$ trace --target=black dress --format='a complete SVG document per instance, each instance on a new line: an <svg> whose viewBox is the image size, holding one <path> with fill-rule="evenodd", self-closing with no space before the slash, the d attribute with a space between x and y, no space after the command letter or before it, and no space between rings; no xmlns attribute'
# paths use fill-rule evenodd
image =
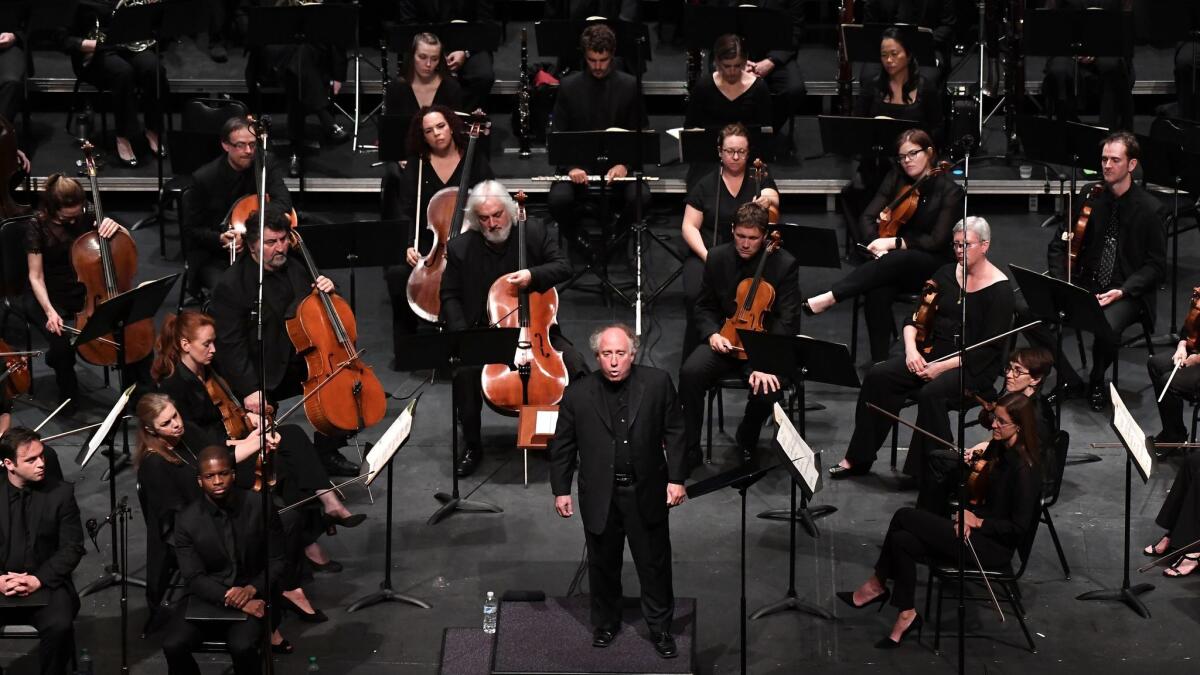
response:
<svg viewBox="0 0 1200 675"><path fill-rule="evenodd" d="M685 116L684 127L691 128L720 129L729 124L740 123L748 127L771 126L771 102L769 90L764 80L758 79L745 91L733 99L728 98L717 86L712 76L700 78L689 95L689 103Z"/></svg>
<svg viewBox="0 0 1200 675"><path fill-rule="evenodd" d="M386 88L385 98L387 117L403 121L399 128L407 132L413 118L422 108L408 82L400 77L389 82ZM443 76L432 100L432 105L444 105L456 111L463 111L463 93L461 85L453 77Z"/></svg>
<svg viewBox="0 0 1200 675"><path fill-rule="evenodd" d="M855 103L854 116L865 117L874 117L885 116L900 120L908 120L930 133L936 147L941 145L943 122L943 114L940 90L936 85L924 76L918 76L915 101L911 102L884 100L879 87L879 78L887 77L885 73L875 78L862 82L860 91Z"/></svg>
<svg viewBox="0 0 1200 675"><path fill-rule="evenodd" d="M1200 539L1200 453L1192 453L1181 465L1159 512L1155 522L1166 530L1174 546L1180 547Z"/></svg>
<svg viewBox="0 0 1200 675"><path fill-rule="evenodd" d="M66 324L73 324L76 315L84 306L86 288L79 280L71 260L71 248L76 238L94 228L94 219L82 217L75 222L62 225L37 219L26 230L25 253L41 253L43 277L50 303ZM46 314L31 290L25 294L23 303L30 322L47 339L46 363L54 370L61 398L74 397L77 385L74 369L77 354L68 334L54 335L45 329Z"/></svg>

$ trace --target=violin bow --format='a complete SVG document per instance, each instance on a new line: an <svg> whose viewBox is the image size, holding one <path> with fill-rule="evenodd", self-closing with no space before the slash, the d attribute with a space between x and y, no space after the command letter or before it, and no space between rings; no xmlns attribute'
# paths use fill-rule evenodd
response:
<svg viewBox="0 0 1200 675"><path fill-rule="evenodd" d="M967 537L963 540L975 561L981 577L994 605L998 612L1002 623L1006 621L1005 615L999 602L987 577L987 573L984 569L971 540Z"/></svg>
<svg viewBox="0 0 1200 675"><path fill-rule="evenodd" d="M927 362L927 365L944 361L970 352L977 348L985 346L989 344L1043 323L1043 320L1036 320L1021 326L970 345L963 349L943 356L931 361Z"/></svg>
<svg viewBox="0 0 1200 675"><path fill-rule="evenodd" d="M1185 554L1188 550L1200 545L1200 539L1199 539L1183 547L1172 551L1138 568L1138 573L1144 573L1149 570L1170 559Z"/></svg>
<svg viewBox="0 0 1200 675"><path fill-rule="evenodd" d="M1163 387L1161 392L1157 399L1156 403L1161 403L1170 386L1173 379L1181 367L1181 363L1176 363L1171 373Z"/></svg>
<svg viewBox="0 0 1200 675"><path fill-rule="evenodd" d="M33 430L35 433L40 431L53 417L71 402L72 398L67 398L40 423Z"/></svg>
<svg viewBox="0 0 1200 675"><path fill-rule="evenodd" d="M896 415L884 410L873 403L866 403L868 408L891 419L896 422L924 435L929 438L940 443L949 448L957 450L957 446L949 441L940 437L914 424L908 422Z"/></svg>

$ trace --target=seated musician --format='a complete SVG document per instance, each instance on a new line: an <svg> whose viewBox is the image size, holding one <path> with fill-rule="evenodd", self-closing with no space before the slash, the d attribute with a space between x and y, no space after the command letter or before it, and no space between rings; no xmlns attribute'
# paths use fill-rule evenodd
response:
<svg viewBox="0 0 1200 675"><path fill-rule="evenodd" d="M211 291L223 271L229 267L231 243L238 254L242 249L242 234L229 228L228 217L234 204L242 197L257 194L260 177L255 169L257 143L249 118L237 116L226 121L221 132L221 146L224 153L192 173L193 185L184 195L185 208L184 231L187 260L190 271L190 292ZM267 155L267 191L270 201L286 209L291 209L291 198L283 179L283 170Z"/></svg>
<svg viewBox="0 0 1200 675"><path fill-rule="evenodd" d="M734 357L738 349L722 331L723 324L734 315L739 302L738 287L740 282L754 277L762 255L768 255L761 280L771 285L775 292L774 304L764 321L768 332L783 335L794 334L799 308L799 286L798 263L788 251L778 250L768 253L768 212L757 203L746 203L737 209L732 230L732 241L712 248L705 261L703 277L695 311L696 330L707 342L695 347L680 368L679 389L685 424L685 442L690 463L698 464L700 460L700 442L706 392L720 379L737 373L748 378L750 392L744 415L735 437L744 461L749 461L756 446L763 423L770 414L773 404L782 398L781 381L776 375L750 370L748 362Z"/></svg>
<svg viewBox="0 0 1200 675"><path fill-rule="evenodd" d="M7 120L14 120L24 104L25 93L23 84L26 74L25 35L16 25L0 25L0 116Z"/></svg>
<svg viewBox="0 0 1200 675"><path fill-rule="evenodd" d="M1164 576L1174 578L1189 576L1200 566L1200 545L1195 544L1200 537L1200 453L1193 453L1188 455L1179 468L1154 522L1166 531L1157 542L1144 548L1144 555L1157 558L1178 550L1178 555L1163 572Z"/></svg>
<svg viewBox="0 0 1200 675"><path fill-rule="evenodd" d="M454 111L463 109L463 92L459 82L451 74L443 57L443 46L439 38L431 33L419 33L413 37L410 50L396 78L388 83L385 94L385 107L387 116L405 121L404 129L423 110L433 106L442 106Z"/></svg>
<svg viewBox="0 0 1200 675"><path fill-rule="evenodd" d="M1071 221L1075 231L1084 207L1091 207L1079 252L1069 276L1071 283L1094 293L1112 332L1095 335L1088 392L1089 403L1093 411L1103 411L1109 399L1104 374L1117 356L1123 330L1143 320L1153 323L1156 313L1157 288L1166 270L1166 209L1155 197L1133 180L1133 172L1139 163L1140 147L1136 138L1128 132L1117 132L1107 137L1102 145L1103 191L1094 199L1085 199L1096 185L1087 185L1076 199ZM1055 232L1047 248L1048 273L1059 280L1068 278L1069 248L1062 232ZM1058 367L1060 394L1068 397L1082 391L1082 378L1065 360ZM1049 329L1043 324L1024 333L1032 344L1054 349L1055 341ZM1031 319L1024 298L1017 301L1022 323Z"/></svg>
<svg viewBox="0 0 1200 675"><path fill-rule="evenodd" d="M854 115L861 117L884 117L912 121L936 137L942 133L943 117L940 89L934 79L922 74L916 57L911 49L912 32L897 27L889 27L882 32L880 46L881 70L876 73L865 72L860 82L861 88L855 102Z"/></svg>
<svg viewBox="0 0 1200 675"><path fill-rule="evenodd" d="M681 268L687 318L684 340L684 352L685 356L699 340L694 323L694 307L699 296L705 261L711 247L732 242L732 227L737 210L741 205L753 201L764 208L779 208L780 196L773 178L768 173L761 181L761 194L756 195L758 186L748 170L751 163L748 131L740 124L732 124L724 127L718 136L718 166L694 184L687 194L682 225L682 238L693 255L686 257Z"/></svg>
<svg viewBox="0 0 1200 675"><path fill-rule="evenodd" d="M162 103L169 99L169 87L164 67L157 62L153 46L145 47L144 43L112 45L96 39L95 30L105 31L112 19L118 0L88 0L78 4L72 20L66 22L58 31L58 41L63 51L70 55L73 70L79 79L100 89L110 91L116 125L117 164L129 168L138 166L138 151L131 145L134 140L144 135L150 154L165 153L160 138L164 121ZM139 125L137 118L140 103L145 127Z"/></svg>
<svg viewBox="0 0 1200 675"><path fill-rule="evenodd" d="M79 280L72 262L72 245L77 238L96 227L92 214L84 212L87 202L85 191L76 179L53 173L47 179L35 213L36 219L26 231L25 243L30 289L24 300L25 310L32 324L42 332L47 340L46 363L54 370L60 400L78 396L78 383L74 369L76 355L69 328L85 304L86 288ZM97 227L100 237L110 238L124 228L107 216Z"/></svg>
<svg viewBox="0 0 1200 675"><path fill-rule="evenodd" d="M558 91L552 115L552 132L602 131L611 128L635 129L648 126L643 101L638 98L636 81L633 76L613 69L616 38L612 30L604 24L593 24L583 31L580 41L587 68L563 79ZM599 220L599 203L588 187L588 174L599 174L610 185L614 179L627 177L631 171L625 164L612 164L607 166L564 167L571 181L555 183L547 195L548 209L563 235L572 243L580 243L580 228L584 219ZM612 191L612 208L623 209L622 218L631 223L635 206L636 184L630 181ZM643 187L642 200L644 205L650 202L649 190Z"/></svg>
<svg viewBox="0 0 1200 675"><path fill-rule="evenodd" d="M1099 125L1109 129L1133 131L1134 109L1133 91L1134 73L1132 59L1121 56L1079 57L1055 56L1046 60L1043 88L1047 113L1059 120L1077 121L1078 94L1098 90L1100 95ZM1080 9L1095 8L1111 11L1133 12L1133 0L1046 0L1045 9ZM1081 79L1078 89L1075 82L1076 71Z"/></svg>
<svg viewBox="0 0 1200 675"><path fill-rule="evenodd" d="M496 22L493 0L400 0L396 4L396 20L401 25L448 23L452 21L463 21L471 23ZM464 107L468 110L487 109L487 100L496 79L493 66L492 52L463 49L450 52L444 55L446 68L458 79L464 94Z"/></svg>
<svg viewBox="0 0 1200 675"><path fill-rule="evenodd" d="M1155 443L1183 443L1190 439L1184 420L1184 398L1195 396L1200 389L1200 368L1193 367L1200 364L1200 354L1189 352L1187 335L1183 335L1173 352L1159 352L1148 359L1147 366L1158 404L1161 427L1161 431L1154 436ZM1164 386L1168 390L1163 393Z"/></svg>
<svg viewBox="0 0 1200 675"><path fill-rule="evenodd" d="M278 626L279 614L266 615L266 599L274 594L286 567L282 528L277 515L271 514L269 528L264 528L263 500L259 496L235 486L233 482L234 468L229 453L220 447L210 446L200 450L195 458L197 481L204 494L181 509L175 520L173 542L188 598L176 608L162 646L170 675L200 675L192 652L204 639L206 626L187 620L188 605L197 600L213 606L240 610L248 616L244 621L217 623L216 629L221 629L237 675L255 675L260 673L261 658L258 652L264 621L270 621L273 627ZM291 652L290 642L282 641L271 646L273 651ZM279 637L276 630L272 642Z"/></svg>
<svg viewBox="0 0 1200 675"><path fill-rule="evenodd" d="M983 568L1007 567L1021 541L1037 523L1040 510L1042 472L1032 399L1016 392L1000 398L995 408L990 451L994 454L983 502L964 511L963 536L970 542ZM917 564L943 560L953 563L959 554L957 512L954 519L906 506L893 515L872 575L855 590L836 593L839 599L855 608L863 608L876 603L889 603L899 611L890 633L875 644L876 648L891 649L898 647L911 631L918 630L924 621L916 612ZM967 550L967 560L975 557Z"/></svg>
<svg viewBox="0 0 1200 675"><path fill-rule="evenodd" d="M897 138L899 170L893 169L884 180L859 220L855 240L866 242L867 256L875 256L856 268L826 291L807 300L806 311L812 314L822 313L838 303L862 295L872 361L877 362L887 358L892 342L893 321L892 304L898 293L918 291L933 272L954 258L950 248L952 224L961 217L964 192L948 174L929 176L936 165L937 152L928 134L920 129L908 129ZM893 212L883 213L885 208L911 188L917 181L921 181L914 211L899 227L894 236L879 236Z"/></svg>
<svg viewBox="0 0 1200 675"><path fill-rule="evenodd" d="M867 407L870 403L893 415L898 415L907 398L917 398L917 426L940 438L952 438L947 411L961 401L960 379L954 370L965 366L965 388L975 392L989 392L1003 365L1003 339L978 347L964 355L937 360L956 353L955 337L963 330L959 297L965 261L967 318L964 340L968 346L1008 331L1013 319L1013 292L1009 280L987 257L991 239L990 225L982 217L970 217L954 226L953 245L959 264L947 264L931 275L937 292L931 304L928 321L922 326L926 344L917 343L918 327L914 319L924 313L919 309L903 328L904 354L874 364L864 378L857 403L854 428L845 457L828 471L834 480L868 473L884 440L892 429L893 421ZM919 475L924 465L923 442L915 431L903 470L910 475Z"/></svg>
<svg viewBox="0 0 1200 675"><path fill-rule="evenodd" d="M307 365L297 353L287 333L285 322L290 308L315 288L325 292L333 292L334 283L323 275L313 280L300 260L291 261L291 229L287 213L273 201L266 209L264 240L263 341L265 345L265 373L259 371L259 347L254 309L257 302L259 229L251 226L243 237L243 244L249 255L239 257L235 264L223 273L214 291L209 311L217 326L217 347L216 370L227 382L246 410L260 415L265 408L260 395L266 395L266 408L269 413L276 402L302 394L303 383L307 378ZM343 441L315 432L313 439L321 461L331 476L353 476L357 474L357 466L344 458L338 450ZM258 391L264 374L267 392ZM258 215L256 211L248 217L248 222L257 222Z"/></svg>
<svg viewBox="0 0 1200 675"><path fill-rule="evenodd" d="M936 63L926 64L928 76L934 85L944 81L950 70L950 60L955 46L957 18L957 10L954 0L865 0L862 17L864 23L881 24L905 24L932 29Z"/></svg>
<svg viewBox="0 0 1200 675"><path fill-rule="evenodd" d="M470 230L451 240L447 248L447 261L440 285L441 318L449 331L488 327L490 323L487 308L488 293L493 283L502 277L520 288L543 293L570 276L570 267L555 238L546 228L533 220L525 221L527 269L518 269L519 252L515 243L518 239L517 205L502 184L492 180L476 184L467 200L465 223ZM472 474L482 459L480 424L482 393L480 385L480 368L459 368L456 378L459 416L465 446L455 470L461 478ZM568 375L572 379L589 371L585 362L555 323L550 329L552 348L562 352Z"/></svg>
<svg viewBox="0 0 1200 675"><path fill-rule="evenodd" d="M46 604L36 607L8 606L0 610L0 623L33 625L38 631L38 662L42 675L67 675L74 647L73 623L81 605L71 577L85 552L82 526L72 484L50 476L46 467L45 450L37 433L24 427L14 427L0 439L0 460L6 470L0 497L6 513L0 520L0 550L6 551L0 582L0 592L13 598L39 594Z"/></svg>
<svg viewBox="0 0 1200 675"><path fill-rule="evenodd" d="M416 331L419 319L407 300L407 285L412 269L432 249L434 234L427 219L428 204L438 192L446 188L457 188L461 182L468 142L466 129L461 119L448 107L441 105L423 108L410 125L407 144L409 158L404 169L390 184L386 175L383 197L384 219L404 222L405 240L418 244L406 248L404 263L390 267L384 273L392 306L393 328L393 357L399 354L398 338ZM477 147L469 173L470 183L493 179L494 175L486 154Z"/></svg>

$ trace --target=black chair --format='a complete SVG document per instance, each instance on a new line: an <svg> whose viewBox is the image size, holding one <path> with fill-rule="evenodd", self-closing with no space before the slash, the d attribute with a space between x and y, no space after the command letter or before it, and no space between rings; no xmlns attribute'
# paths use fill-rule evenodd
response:
<svg viewBox="0 0 1200 675"><path fill-rule="evenodd" d="M707 410L707 431L705 462L712 464L713 430L713 421L716 420L719 432L724 433L723 391L727 389L749 391L749 384L746 377L740 376L729 376L721 379L712 387L708 390L706 398ZM787 399L787 408L789 416L794 415L799 394L797 383L793 380L789 387L789 393ZM713 413L713 405L715 401L718 410L715 419Z"/></svg>
<svg viewBox="0 0 1200 675"><path fill-rule="evenodd" d="M1070 433L1060 429L1055 434L1052 442L1043 456L1043 468L1047 473L1043 488L1040 519L1047 527L1058 556L1066 580L1070 580L1071 576L1069 565L1052 519L1050 510L1058 501L1062 484L1070 440Z"/></svg>

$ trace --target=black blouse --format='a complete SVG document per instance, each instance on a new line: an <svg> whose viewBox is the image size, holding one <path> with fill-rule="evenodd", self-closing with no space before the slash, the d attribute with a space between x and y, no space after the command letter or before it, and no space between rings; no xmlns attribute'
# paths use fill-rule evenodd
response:
<svg viewBox="0 0 1200 675"><path fill-rule="evenodd" d="M719 167L698 181L687 194L685 204L703 212L703 218L700 229L707 247L711 248L716 245L732 241L732 233L731 228L737 208L755 198L756 194L755 182L748 175L743 179L741 187L737 195L732 195L720 176ZM778 189L769 174L762 182L762 189Z"/></svg>
<svg viewBox="0 0 1200 675"><path fill-rule="evenodd" d="M685 116L684 127L691 128L718 129L736 122L748 126L759 127L771 125L771 104L770 93L765 81L759 78L744 92L732 100L726 97L718 88L712 76L700 78L690 93L688 106Z"/></svg>
<svg viewBox="0 0 1200 675"><path fill-rule="evenodd" d="M955 259L951 247L954 225L962 216L963 189L948 176L943 174L929 179L919 188L920 196L916 212L901 228L898 235L903 239L906 248L925 251L942 257L948 262ZM860 241L870 242L878 237L877 216L891 201L914 182L900 169L893 169L884 179L873 198L860 217Z"/></svg>
<svg viewBox="0 0 1200 675"><path fill-rule="evenodd" d="M410 157L401 176L400 183L398 212L401 220L406 223L404 238L407 247L412 241L412 225L418 212L417 201L418 172L421 179L421 201L419 210L420 218L418 231L420 251L427 252L432 244L433 232L426 227L427 221L426 215L429 202L437 192L448 187L458 188L461 180L464 161L460 160L448 180L443 182L427 158ZM494 175L486 153L477 141L468 183L473 186L484 180L494 179Z"/></svg>
<svg viewBox="0 0 1200 675"><path fill-rule="evenodd" d="M385 99L387 116L391 118L403 118L405 122L402 128L406 134L412 119L420 111L421 107L412 88L407 81L401 78L396 78L387 84ZM454 77L443 75L432 101L433 105L444 105L456 111L461 111L463 104L463 96L462 87Z"/></svg>
<svg viewBox="0 0 1200 675"><path fill-rule="evenodd" d="M976 532L993 540L1010 549L1016 549L1022 538L1034 524L1040 509L1040 499L1043 482L1041 464L1030 465L1023 461L1016 449L1004 447L990 469L986 498L983 506L973 507L972 511L983 520L983 524Z"/></svg>
<svg viewBox="0 0 1200 675"><path fill-rule="evenodd" d="M94 228L94 218L88 214L74 222L63 225L37 219L26 230L25 247L26 253L39 253L42 257L43 277L51 304L61 313L75 313L83 308L86 289L78 278L71 260L71 247L78 237Z"/></svg>
<svg viewBox="0 0 1200 675"><path fill-rule="evenodd" d="M918 75L915 102L906 104L902 101L885 101L879 89L879 79L888 77L884 71L877 78L871 81L861 83L861 89L855 103L855 116L864 117L875 117L884 116L913 122L929 132L935 143L939 145L942 134L943 118L940 89L935 84Z"/></svg>

